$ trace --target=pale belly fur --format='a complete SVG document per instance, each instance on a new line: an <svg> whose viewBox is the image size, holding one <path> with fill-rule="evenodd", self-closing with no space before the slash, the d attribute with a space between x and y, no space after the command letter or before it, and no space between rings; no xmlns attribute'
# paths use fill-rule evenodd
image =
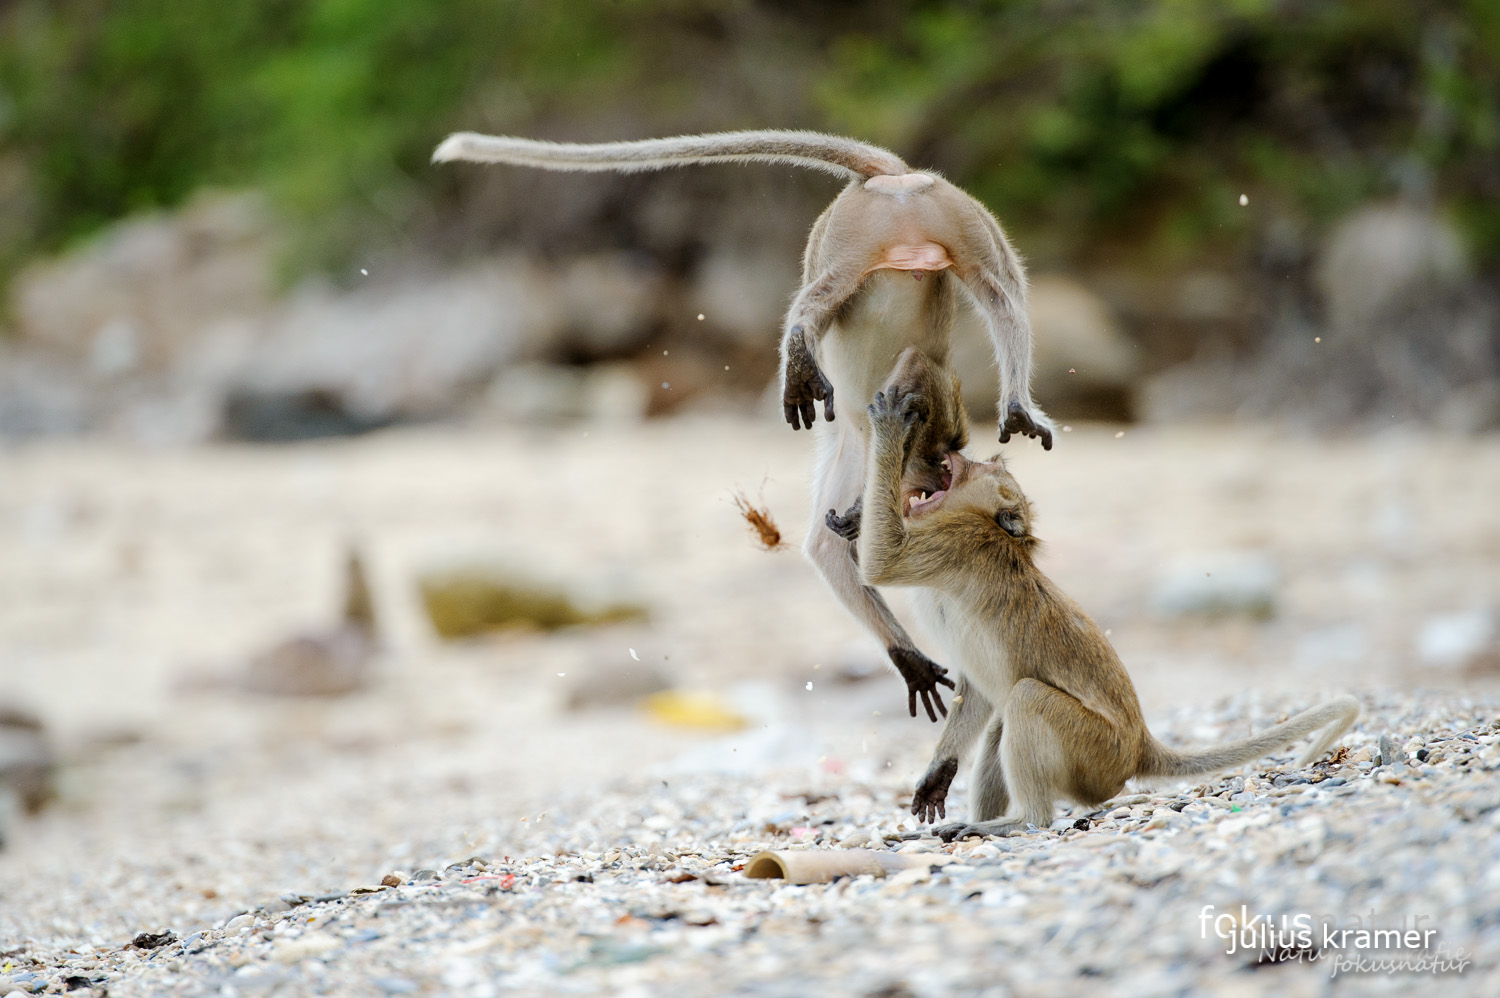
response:
<svg viewBox="0 0 1500 998"><path fill-rule="evenodd" d="M946 657L936 659L954 673L961 673L997 710L1003 707L1016 680L1004 649L998 640L993 628L973 626L972 619L966 614L959 611L953 598L927 587L918 587L911 590L911 604L924 629L939 642Z"/></svg>
<svg viewBox="0 0 1500 998"><path fill-rule="evenodd" d="M849 420L845 427L867 437L866 407L883 386L902 351L913 344L938 361L947 362L949 351L948 330L931 330L923 312L923 304L935 289L932 282L953 279L945 272L928 272L920 282L908 271L882 270L871 273L842 316L832 324L816 350L816 360L834 386L836 421Z"/></svg>

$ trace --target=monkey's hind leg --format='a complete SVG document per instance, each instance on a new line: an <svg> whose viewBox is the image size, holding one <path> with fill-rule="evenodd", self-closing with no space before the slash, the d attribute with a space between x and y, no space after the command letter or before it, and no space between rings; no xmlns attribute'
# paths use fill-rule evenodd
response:
<svg viewBox="0 0 1500 998"><path fill-rule="evenodd" d="M1054 424L1033 401L1030 394L1030 381L1032 370L1032 338L1024 297L1024 280L1007 282L1001 276L1001 262L998 258L962 273L962 278L977 302L993 342L1000 379L1000 443L1007 443L1014 434L1038 439L1047 451L1053 446ZM1008 290L1007 283L1016 286Z"/></svg>
<svg viewBox="0 0 1500 998"><path fill-rule="evenodd" d="M934 828L932 832L948 841L971 834L984 834L970 830L981 823L998 819L1009 810L1010 798L1001 761L1000 748L1005 730L1004 712L996 710L990 717L981 749L974 759L970 779L970 821L956 822ZM967 694L961 707L969 707Z"/></svg>
<svg viewBox="0 0 1500 998"><path fill-rule="evenodd" d="M996 819L1006 814L1010 805L1010 795L1006 784L1004 768L1001 763L1000 750L1005 729L1003 711L997 711L986 733L982 750L975 760L971 777L971 820L983 821Z"/></svg>
<svg viewBox="0 0 1500 998"><path fill-rule="evenodd" d="M1010 800L1004 817L988 817L980 809L977 796L973 820L966 824L949 825L935 830L946 842L970 836L1005 835L1023 832L1028 825L1046 829L1053 817L1055 800L1064 797L1097 802L1118 794L1130 772L1114 725L1066 692L1029 677L1016 683L1003 711L1003 728L999 740L999 759Z"/></svg>
<svg viewBox="0 0 1500 998"><path fill-rule="evenodd" d="M788 309L782 345L783 359L783 406L785 419L795 430L804 425L811 430L815 417L815 401L824 402L824 419L831 422L835 417L833 387L816 362L815 348L841 308L859 290L865 272L851 260L837 265L821 273L804 285Z"/></svg>
<svg viewBox="0 0 1500 998"><path fill-rule="evenodd" d="M807 343L805 333L799 325L788 329L783 341L784 353L782 377L784 418L795 431L805 425L809 429L813 428L816 416L815 402L823 401L825 420L831 421L834 417L833 400L834 390L831 383L820 369Z"/></svg>

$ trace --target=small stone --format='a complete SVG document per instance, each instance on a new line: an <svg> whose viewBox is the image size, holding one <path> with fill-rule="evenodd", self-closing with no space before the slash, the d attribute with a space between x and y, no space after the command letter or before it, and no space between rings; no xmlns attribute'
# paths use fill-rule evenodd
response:
<svg viewBox="0 0 1500 998"><path fill-rule="evenodd" d="M253 927L255 920L254 914L246 912L238 915L227 921L224 927L226 932L233 932Z"/></svg>
<svg viewBox="0 0 1500 998"><path fill-rule="evenodd" d="M415 872L412 876L412 881L434 881L441 880L442 876L436 870L428 869L423 869Z"/></svg>
<svg viewBox="0 0 1500 998"><path fill-rule="evenodd" d="M388 874L382 878L381 884L386 887L400 887L405 880L405 875L398 871Z"/></svg>
<svg viewBox="0 0 1500 998"><path fill-rule="evenodd" d="M274 959L283 964L294 964L306 959L320 957L342 946L341 941L330 935L320 932L282 941L277 944L273 952Z"/></svg>
<svg viewBox="0 0 1500 998"><path fill-rule="evenodd" d="M1378 765L1390 766L1404 761L1404 756L1397 747L1395 741L1391 736L1383 734L1379 739L1379 756Z"/></svg>
<svg viewBox="0 0 1500 998"><path fill-rule="evenodd" d="M133 940L130 945L138 949L154 949L168 944L177 941L178 937L175 933L169 930L165 930L159 933L140 932Z"/></svg>

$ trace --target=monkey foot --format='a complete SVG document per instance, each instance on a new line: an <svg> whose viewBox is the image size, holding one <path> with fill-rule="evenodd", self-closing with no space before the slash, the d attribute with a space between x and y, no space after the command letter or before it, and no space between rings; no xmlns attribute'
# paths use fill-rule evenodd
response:
<svg viewBox="0 0 1500 998"><path fill-rule="evenodd" d="M917 717L916 700L919 694L930 721L936 723L938 711L946 718L948 711L941 698L939 685L955 689L955 683L947 677L947 669L937 664L915 649L897 646L887 649L893 665L907 682L909 712L912 717Z"/></svg>
<svg viewBox="0 0 1500 998"><path fill-rule="evenodd" d="M1053 432L1049 419L1038 412L1035 416L1018 402L1011 402L1008 407L1006 417L1000 431L999 440L1002 444L1008 442L1013 434L1031 437L1040 441L1045 450L1051 450L1053 441Z"/></svg>
<svg viewBox="0 0 1500 998"><path fill-rule="evenodd" d="M934 828L932 832L945 842L952 842L966 838L975 837L1004 836L1025 833L1026 823L1018 819L996 819L991 821L974 823L956 822Z"/></svg>
<svg viewBox="0 0 1500 998"><path fill-rule="evenodd" d="M786 357L783 375L783 410L786 421L796 430L805 426L810 430L814 424L816 415L815 401L823 402L825 421L834 420L834 388L821 371L806 344L802 329L799 325L790 330L786 343Z"/></svg>

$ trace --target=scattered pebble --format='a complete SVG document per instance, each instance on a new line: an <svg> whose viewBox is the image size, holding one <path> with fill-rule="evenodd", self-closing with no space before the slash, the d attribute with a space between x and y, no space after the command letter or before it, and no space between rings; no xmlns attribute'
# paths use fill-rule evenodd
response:
<svg viewBox="0 0 1500 998"><path fill-rule="evenodd" d="M124 948L53 933L25 943L33 969L8 968L0 993L103 985L128 993L220 993L224 987L273 989L290 974L313 974L351 993L479 993L479 982L500 981L533 992L709 993L731 979L747 993L772 993L793 967L806 988L868 994L906 974L916 958L945 994L983 990L1000 954L1010 986L1082 974L1123 989L1202 993L1245 964L1200 936L1198 914L1205 902L1226 910L1255 897L1258 911L1367 914L1431 912L1446 944L1479 956L1467 973L1495 972L1492 923L1461 914L1490 910L1500 859L1500 704L1386 695L1345 738L1343 757L1292 769L1296 751L1195 787L1134 788L1098 808L1061 810L1049 828L1008 837L944 843L904 811L925 743L914 736L891 770L876 764L857 777L814 764L779 764L728 791L716 774L641 777L609 787L556 794L546 824L503 818L454 840L449 856L464 856L469 836L505 846L454 860L414 849L415 873L392 870L378 886L280 897L284 910L244 912L178 942L172 931L140 933ZM764 849L889 849L917 862L888 877L856 876L808 887L744 877L744 865ZM1185 709L1157 726L1163 740L1182 745L1258 727L1294 707L1245 695L1208 711ZM962 779L949 799L950 819L963 817ZM942 957L927 958L922 939L941 937ZM1369 876L1365 856L1382 856L1379 877ZM1025 958L1045 951L1046 965Z"/></svg>

